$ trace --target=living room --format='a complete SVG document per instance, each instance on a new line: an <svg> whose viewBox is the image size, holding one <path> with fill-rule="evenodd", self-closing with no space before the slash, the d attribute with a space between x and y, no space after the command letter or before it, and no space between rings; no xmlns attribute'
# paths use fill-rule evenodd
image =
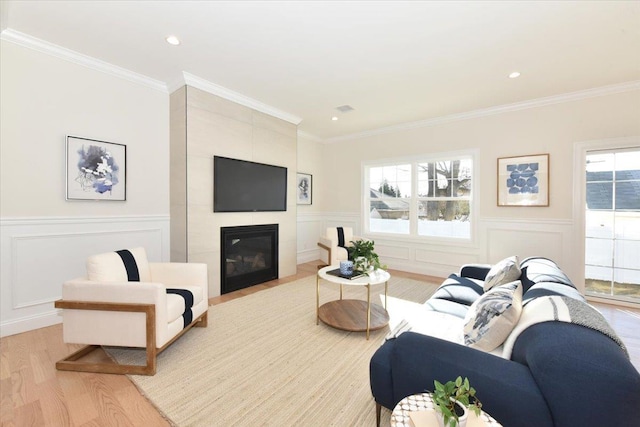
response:
<svg viewBox="0 0 640 427"><path fill-rule="evenodd" d="M410 62L420 74L435 78L414 90L408 86L389 94L396 81L413 76L389 74L398 68L378 57L379 44L368 45L357 37L338 59L351 66L357 61L380 72L341 76L340 69L328 69L321 80L311 69L318 69L328 49L288 56L289 64L269 63L270 50L257 52L261 31L246 37L246 46L233 52L233 43L220 53L227 62L239 62L248 76L244 87L231 73L217 79L215 71L203 76L196 62L187 67L180 49L194 49L186 38L181 46L170 46L162 39L175 29L166 28L148 54L149 65L142 64L140 50L131 50L120 64L109 48L90 55L76 39L100 38L104 33L89 34L82 17L92 15L90 3L36 2L3 1L1 48L1 242L2 282L0 298L2 337L11 336L61 323L61 317L52 302L60 298L62 282L84 274L87 255L143 245L150 260L205 262L209 267L209 297L220 296L219 234L212 226L281 223L280 279L296 277L296 268L324 257L316 243L327 227L344 226L374 240L382 261L395 271L443 278L468 263L495 263L510 255L548 257L560 265L581 292L585 290L584 213L576 178L585 174L575 163L586 150L637 147L640 133L640 99L638 3L627 2L537 6L524 3L502 10L488 4L442 10L442 19L458 16L458 25L431 23L442 37L479 18L487 19L459 39L449 38L431 53L437 61ZM469 237L463 241L372 233L365 201L364 170L388 162L398 163L461 155L473 158L473 195ZM214 213L212 204L214 155L284 166L288 169L288 199L285 213ZM73 135L127 145L126 202L65 200L66 135ZM182 89L203 95L220 109L201 123L211 146L196 159L204 172L186 190L198 191L192 211L206 220L181 232L174 230L179 203L172 202L175 191L173 143L182 131L172 120L177 110L171 96ZM497 206L497 159L549 153L549 204L541 207ZM279 9L253 3L255 16L244 9L229 11L203 9L203 16L213 12L222 32L225 15L231 26L259 22L260 13L280 24L258 28L290 42L292 28L304 27L304 8ZM397 23L413 15L410 11L380 4L363 24L368 31L380 22ZM312 204L295 204L295 173L312 175ZM346 21L365 12L352 3L321 29L350 31ZM180 63L170 73L149 75L141 71L166 62ZM305 108L283 101L287 84L305 100ZM513 41L498 31L482 36L490 25L512 30ZM142 2L129 2L131 16L145 16ZM104 6L102 12L114 20L126 11ZM315 82L326 84L327 95L306 89ZM412 45L401 37L387 41L393 47ZM284 77L273 80L265 78L275 66ZM410 48L396 59L423 55ZM336 13L334 3L312 12ZM476 54L462 48L473 41L478 43ZM350 104L355 110L343 113L335 108ZM311 83L295 79L308 71ZM135 17L121 23L134 29ZM523 74L510 80L508 74L517 70ZM292 42L281 48L297 52ZM518 50L516 42L532 44ZM519 24L498 26L511 19ZM575 33L562 27L575 24ZM312 114L307 103L319 106ZM184 240L184 252L175 249ZM262 63L247 61L255 55ZM445 49L460 49L450 56Z"/></svg>

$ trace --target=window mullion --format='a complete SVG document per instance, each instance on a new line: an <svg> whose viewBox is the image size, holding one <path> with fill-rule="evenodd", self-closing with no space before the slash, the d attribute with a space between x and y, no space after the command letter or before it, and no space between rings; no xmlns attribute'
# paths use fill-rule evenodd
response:
<svg viewBox="0 0 640 427"><path fill-rule="evenodd" d="M411 165L411 184L410 207L410 236L418 236L418 163L414 161Z"/></svg>

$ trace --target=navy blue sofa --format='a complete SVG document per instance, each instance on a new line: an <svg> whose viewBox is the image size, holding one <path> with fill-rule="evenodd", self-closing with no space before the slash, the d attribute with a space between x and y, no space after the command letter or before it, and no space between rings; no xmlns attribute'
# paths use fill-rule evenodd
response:
<svg viewBox="0 0 640 427"><path fill-rule="evenodd" d="M612 339L598 331L570 323L551 321L533 325L520 334L515 342L510 360L462 345L409 331L387 341L379 348L370 361L370 382L379 421L381 406L391 409L406 396L433 389L433 380L448 381L459 376L468 377L483 404L483 408L505 427L567 427L640 426L640 374L631 363L623 349ZM443 283L425 305L434 310L464 317L469 305L483 293L481 282L489 270L489 266L464 266L458 277L453 275ZM521 263L523 290L523 305L534 298L549 295L561 295L584 301L582 296L567 277L553 261L543 258L527 258Z"/></svg>

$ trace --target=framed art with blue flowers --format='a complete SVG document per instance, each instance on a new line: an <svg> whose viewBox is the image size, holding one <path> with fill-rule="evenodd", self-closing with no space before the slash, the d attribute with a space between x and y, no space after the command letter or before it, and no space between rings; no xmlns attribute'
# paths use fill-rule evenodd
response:
<svg viewBox="0 0 640 427"><path fill-rule="evenodd" d="M74 136L66 136L66 200L99 200L126 201L126 145Z"/></svg>
<svg viewBox="0 0 640 427"><path fill-rule="evenodd" d="M535 155L499 158L497 164L498 169L497 176L498 200L498 206L523 206L542 207L549 206L549 154L537 154Z"/></svg>

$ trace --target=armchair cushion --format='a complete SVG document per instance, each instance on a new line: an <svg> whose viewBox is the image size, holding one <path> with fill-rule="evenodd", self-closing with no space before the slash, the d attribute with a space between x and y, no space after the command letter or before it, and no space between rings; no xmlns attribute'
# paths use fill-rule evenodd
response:
<svg viewBox="0 0 640 427"><path fill-rule="evenodd" d="M195 297L199 295L200 299L199 303L202 299L202 291L193 286L190 290L187 286L182 288L167 288L166 290L168 297L177 296L182 300L182 310L179 314L183 319L183 328L188 326L193 320L193 309L195 302ZM172 317L173 314L169 316L169 322L173 321L179 317Z"/></svg>
<svg viewBox="0 0 640 427"><path fill-rule="evenodd" d="M86 264L88 280L99 282L125 282L129 281L142 282L147 282L151 281L151 275L145 249L140 247L139 248L127 249L92 256L88 258Z"/></svg>

